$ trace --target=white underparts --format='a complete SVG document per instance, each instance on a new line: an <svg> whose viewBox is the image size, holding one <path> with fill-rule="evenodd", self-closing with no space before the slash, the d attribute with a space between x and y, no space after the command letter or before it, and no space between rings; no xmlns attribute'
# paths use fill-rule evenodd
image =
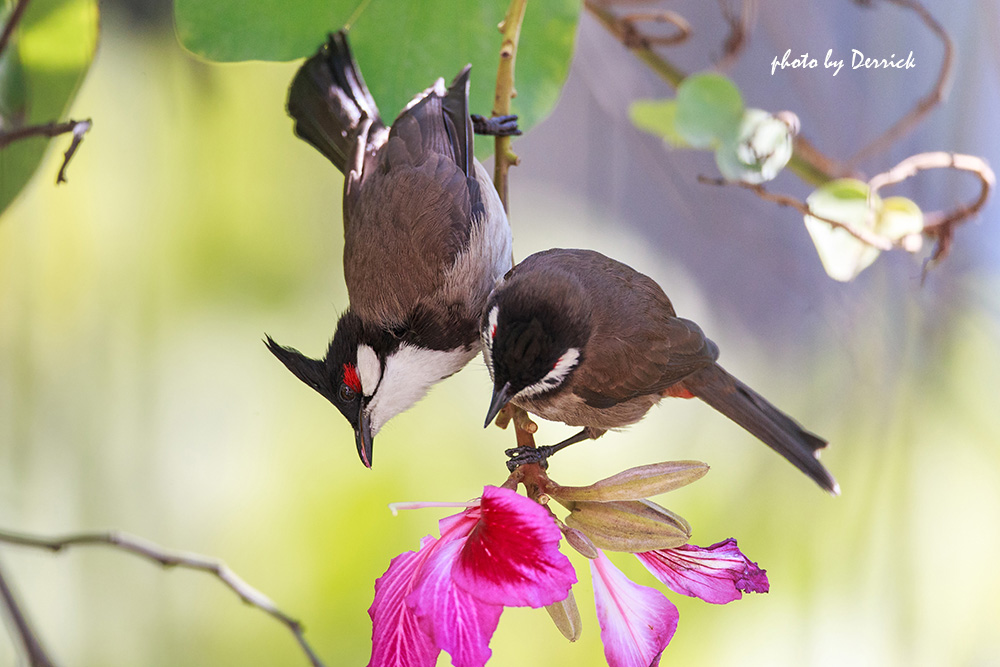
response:
<svg viewBox="0 0 1000 667"><path fill-rule="evenodd" d="M409 345L404 343L385 359L385 367L377 390L366 408L371 424L372 435L376 434L383 425L393 417L409 408L425 395L431 386L461 369L475 355L476 349L460 348L448 351L431 350Z"/></svg>
<svg viewBox="0 0 1000 667"><path fill-rule="evenodd" d="M531 397L556 388L564 381L571 370L577 365L580 356L578 348L569 348L558 359L551 370L539 381L521 390L515 397L522 399Z"/></svg>
<svg viewBox="0 0 1000 667"><path fill-rule="evenodd" d="M363 395L370 396L375 393L381 378L381 365L378 356L371 347L365 344L359 344L357 352L357 369L362 389Z"/></svg>

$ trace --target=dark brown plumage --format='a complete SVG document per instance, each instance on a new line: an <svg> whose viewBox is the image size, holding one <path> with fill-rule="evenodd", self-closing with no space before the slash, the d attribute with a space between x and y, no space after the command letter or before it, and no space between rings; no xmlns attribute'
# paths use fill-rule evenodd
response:
<svg viewBox="0 0 1000 667"><path fill-rule="evenodd" d="M640 420L664 396L698 397L765 442L829 492L838 493L837 483L816 457L826 441L809 432L717 364L718 348L693 321L677 317L670 300L653 280L625 265L594 251L554 249L529 256L508 273L490 297L482 323L483 350L495 384L491 418L508 400L543 418L585 428L571 441L599 437L608 429L624 427Z"/></svg>
<svg viewBox="0 0 1000 667"><path fill-rule="evenodd" d="M473 123L468 110L469 66L465 67L446 89L443 79L415 97L390 126L384 124L350 51L346 32L335 33L299 70L290 86L288 106L297 134L324 154L344 175L344 273L350 301L323 359L312 359L267 338L268 347L295 375L333 403L354 427L358 452L366 466L372 465L372 438L389 419L413 405L435 383L461 369L479 350L478 322L490 290L511 264L511 238L506 216L488 174L473 156Z"/></svg>

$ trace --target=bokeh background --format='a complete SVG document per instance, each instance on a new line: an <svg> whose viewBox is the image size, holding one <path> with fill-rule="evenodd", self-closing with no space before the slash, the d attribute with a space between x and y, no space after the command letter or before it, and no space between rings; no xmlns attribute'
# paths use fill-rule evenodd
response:
<svg viewBox="0 0 1000 667"><path fill-rule="evenodd" d="M386 504L406 500L466 500L505 478L502 453L513 434L481 427L490 392L487 372L479 361L438 387L416 408L393 420L377 438L374 470L359 465L348 426L333 408L290 375L261 345L265 332L308 353L321 354L347 301L341 267L340 174L293 134L282 104L297 63L216 66L197 61L174 41L168 2L104 3L102 43L71 114L94 117L94 128L70 167L68 186L52 187L62 147L57 141L39 176L0 222L0 527L49 535L116 527L171 547L219 557L307 626L308 637L328 665L364 665L369 653L371 588L394 554L415 548L446 510L419 510L392 517ZM592 246L660 280L682 315L697 320L721 348L723 365L833 443L823 457L844 488L841 498L829 498L780 458L701 403L667 401L633 429L561 453L549 472L562 484L585 484L633 465L671 459L704 459L713 471L697 484L658 499L693 523L696 543L706 545L730 536L769 573L772 592L718 607L670 594L682 616L663 665L1000 665L1000 271L1000 207L995 196L977 219L958 230L950 257L922 280L920 260L892 253L845 286L826 278L798 215L759 201L750 193L700 185L696 176L716 173L710 154L669 150L628 125L626 108L632 99L670 96L670 92L588 16L582 17L571 78L552 117L514 144L523 164L512 172L511 206L517 258L551 246ZM0 558L51 653L64 665L306 665L288 631L203 574L160 568L100 547L56 555L0 545ZM795 110L819 149L845 158L887 127L932 86L942 48L913 15L885 2L875 8L775 0L759 4L751 43L729 72L754 107ZM926 149L970 152L1000 165L1000 9L990 0L956 4L937 0L925 3L956 41L956 70L950 96L907 139L861 166L872 174ZM540 610L507 610L493 640L494 664L604 665L585 559L571 554L581 577L575 592L587 626L579 643L566 643ZM913 50L918 66L911 71L770 71L770 61L785 50L850 58L850 48L881 56ZM702 69L720 55L725 31L714 2L670 4L693 22L696 37L668 55L687 71ZM975 179L935 172L894 189L930 209L950 207L975 196ZM640 583L655 584L630 556L614 560ZM807 195L794 176L782 174L773 189ZM554 443L570 429L543 423L539 440ZM0 666L17 663L12 644L0 636Z"/></svg>

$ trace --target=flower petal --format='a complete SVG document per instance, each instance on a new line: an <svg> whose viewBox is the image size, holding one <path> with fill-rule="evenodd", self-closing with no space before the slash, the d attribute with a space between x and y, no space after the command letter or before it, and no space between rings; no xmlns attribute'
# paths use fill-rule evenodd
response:
<svg viewBox="0 0 1000 667"><path fill-rule="evenodd" d="M742 592L768 592L769 584L766 574L757 564L748 560L739 550L735 539L730 538L706 548L688 544L676 548L659 550L635 554L655 577L675 592L700 598L708 602L720 604L742 598Z"/></svg>
<svg viewBox="0 0 1000 667"><path fill-rule="evenodd" d="M436 663L440 649L435 646L430 635L421 628L416 617L405 601L423 564L436 540L427 536L422 542L421 549L416 552L406 552L392 559L389 568L375 583L375 597L369 611L373 624L371 657L368 667L433 667Z"/></svg>
<svg viewBox="0 0 1000 667"><path fill-rule="evenodd" d="M676 631L679 614L675 606L661 593L654 589L636 584L630 580L601 552L598 558L590 560L597 612L606 659L610 667L654 667L659 664L660 656Z"/></svg>
<svg viewBox="0 0 1000 667"><path fill-rule="evenodd" d="M424 564L419 576L419 581L407 598L407 603L413 610L425 632L430 635L437 646L450 654L455 667L482 667L492 655L488 645L497 626L503 607L484 603L456 586L452 578L452 570L464 542L460 540L453 540L438 546Z"/></svg>
<svg viewBox="0 0 1000 667"><path fill-rule="evenodd" d="M561 533L548 510L534 501L509 489L486 486L478 509L469 510L469 515L478 511L480 515L460 553L452 574L459 586L483 602L496 605L542 607L564 599L577 579L575 572L567 557L558 550Z"/></svg>

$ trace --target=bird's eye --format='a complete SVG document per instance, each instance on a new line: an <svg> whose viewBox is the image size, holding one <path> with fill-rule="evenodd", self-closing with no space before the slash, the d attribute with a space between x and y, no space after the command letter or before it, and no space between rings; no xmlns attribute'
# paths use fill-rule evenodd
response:
<svg viewBox="0 0 1000 667"><path fill-rule="evenodd" d="M339 397L341 401L345 402L349 402L353 400L355 396L355 392L346 384L341 384L339 391Z"/></svg>

